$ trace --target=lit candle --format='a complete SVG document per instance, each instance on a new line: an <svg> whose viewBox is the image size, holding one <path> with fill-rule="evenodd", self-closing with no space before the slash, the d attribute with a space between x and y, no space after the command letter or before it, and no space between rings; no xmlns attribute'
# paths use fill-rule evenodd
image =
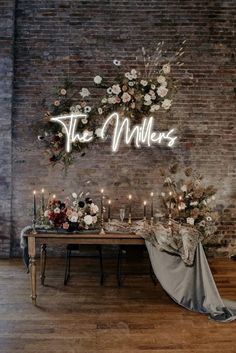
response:
<svg viewBox="0 0 236 353"><path fill-rule="evenodd" d="M131 224L131 205L132 195L131 194L128 196L129 200L129 214L128 223Z"/></svg>
<svg viewBox="0 0 236 353"><path fill-rule="evenodd" d="M101 213L103 216L103 197L104 189L101 189Z"/></svg>
<svg viewBox="0 0 236 353"><path fill-rule="evenodd" d="M128 198L129 198L129 212L131 215L131 205L132 195L130 194Z"/></svg>
<svg viewBox="0 0 236 353"><path fill-rule="evenodd" d="M108 220L110 223L111 209L111 200L108 200Z"/></svg>
<svg viewBox="0 0 236 353"><path fill-rule="evenodd" d="M103 199L104 189L101 189L101 227L100 234L105 234L105 232L103 228L104 224L104 220L103 213L104 213L103 206Z"/></svg>
<svg viewBox="0 0 236 353"><path fill-rule="evenodd" d="M147 202L145 201L143 202L144 208L144 220L146 220L146 206Z"/></svg>
<svg viewBox="0 0 236 353"><path fill-rule="evenodd" d="M55 200L56 199L56 195L54 193L53 195L53 199Z"/></svg>
<svg viewBox="0 0 236 353"><path fill-rule="evenodd" d="M45 207L44 192L44 188L42 188L41 193L41 205L42 217L44 215Z"/></svg>
<svg viewBox="0 0 236 353"><path fill-rule="evenodd" d="M34 222L36 219L36 192L34 189L33 194L33 210Z"/></svg>
<svg viewBox="0 0 236 353"><path fill-rule="evenodd" d="M151 199L151 220L153 217L153 199L154 193L152 192L150 193Z"/></svg>

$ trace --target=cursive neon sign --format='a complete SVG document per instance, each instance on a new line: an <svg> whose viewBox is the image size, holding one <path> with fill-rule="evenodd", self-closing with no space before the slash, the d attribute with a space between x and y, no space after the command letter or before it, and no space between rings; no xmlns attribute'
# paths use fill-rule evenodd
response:
<svg viewBox="0 0 236 353"><path fill-rule="evenodd" d="M139 148L143 145L150 147L154 144L160 144L166 141L167 147L173 147L178 136L174 136L175 128L165 132L153 131L154 123L154 117L144 118L141 124L138 124L131 127L131 123L129 118L120 118L118 113L114 112L105 121L101 129L101 138L106 139L106 133L110 125L114 126L112 138L112 151L117 153L123 136L123 138L125 145L130 145L133 140L136 147ZM85 143L91 142L93 140L93 136L86 130L82 133L76 133L77 124L79 119L83 119L88 116L85 114L77 114L64 115L51 118L51 121L61 124L65 131L66 139L65 148L67 152L70 152L72 148L72 144L77 141Z"/></svg>
<svg viewBox="0 0 236 353"><path fill-rule="evenodd" d="M133 140L136 147L139 148L143 145L145 145L149 147L153 144L157 143L161 144L163 140L167 140L167 146L172 147L174 143L177 138L176 136L170 136L174 133L174 129L172 129L167 132L153 132L154 117L144 118L141 125L136 125L131 129L131 124L129 118L121 119L118 113L112 113L107 119L102 127L101 136L104 140L105 137L105 133L109 124L115 123L112 140L112 151L116 153L119 148L120 142L121 142L122 134L124 135L124 140L125 144L129 145Z"/></svg>

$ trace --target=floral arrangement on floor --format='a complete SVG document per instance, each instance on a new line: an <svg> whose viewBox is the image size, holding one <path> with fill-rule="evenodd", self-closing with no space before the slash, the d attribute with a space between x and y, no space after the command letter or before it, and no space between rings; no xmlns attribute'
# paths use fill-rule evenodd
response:
<svg viewBox="0 0 236 353"><path fill-rule="evenodd" d="M204 239L209 238L216 232L217 228L218 214L214 209L214 205L216 189L213 185L205 186L203 182L203 176L190 167L184 169L183 177L181 176L177 181L178 165L176 164L169 169L169 174L162 170L162 175L165 179L163 184L164 190L161 194L161 198L162 210L166 219L170 219L182 224L189 225L190 227L194 227L203 234Z"/></svg>
<svg viewBox="0 0 236 353"><path fill-rule="evenodd" d="M60 87L56 88L53 101L46 105L46 111L44 115L44 123L40 134L37 140L43 141L50 156L49 160L52 163L62 162L66 165L73 163L73 152L78 152L84 155L85 148L88 147L88 143L74 142L72 151L68 153L64 150L65 142L65 132L60 125L49 121L53 116L64 115L71 113L83 113L87 115L87 118L79 120L77 128L78 133L93 137L93 142L97 141L101 136L101 122L111 113L115 111L119 112L123 117L129 117L133 122L137 122L145 116L154 116L160 110L166 111L171 109L173 93L177 90L176 81L171 77L172 69L172 65L182 66L181 58L184 52L182 47L166 60L166 51L163 51L164 42L159 42L153 55L149 55L142 47L142 65L137 63L137 66L126 70L118 59L112 62L117 69L117 74L114 80L110 82L100 75L96 75L93 80L97 88L102 89L102 93L98 98L97 104L92 104L91 94L88 88L83 87L79 92L80 100L77 99L78 94L72 82L67 81Z"/></svg>
<svg viewBox="0 0 236 353"><path fill-rule="evenodd" d="M92 199L89 197L85 198L85 200L81 200L80 198L76 193L72 193L72 197L67 197L64 203L56 199L49 199L47 208L44 213L44 220L46 225L48 223L52 226L56 228L61 228L65 230L72 231L80 230L85 229L89 229L95 226L98 222L98 214L99 210L98 206L94 204Z"/></svg>

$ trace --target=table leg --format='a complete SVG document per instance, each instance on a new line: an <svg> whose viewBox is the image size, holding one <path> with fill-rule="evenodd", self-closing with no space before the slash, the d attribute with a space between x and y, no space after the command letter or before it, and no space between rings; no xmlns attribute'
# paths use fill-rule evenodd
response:
<svg viewBox="0 0 236 353"><path fill-rule="evenodd" d="M46 248L46 244L42 244L41 246L41 250L40 267L40 274L41 284L44 285L45 277L46 260L47 253Z"/></svg>
<svg viewBox="0 0 236 353"><path fill-rule="evenodd" d="M31 296L32 302L35 306L36 304L36 300L37 296L36 291L36 262L35 258L36 254L36 247L35 236L34 238L33 236L28 238L28 247L30 262L30 268L31 286Z"/></svg>

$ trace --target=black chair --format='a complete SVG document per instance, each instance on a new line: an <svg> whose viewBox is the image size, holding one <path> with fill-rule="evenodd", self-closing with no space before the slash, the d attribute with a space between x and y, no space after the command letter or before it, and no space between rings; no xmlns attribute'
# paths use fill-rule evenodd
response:
<svg viewBox="0 0 236 353"><path fill-rule="evenodd" d="M117 282L119 287L121 287L123 285L123 281L124 273L122 267L123 255L130 251L131 246L133 248L135 247L132 245L120 245L118 250L117 267ZM153 271L151 263L149 258L149 271L146 273L142 273L142 275L144 274L148 274L151 278L151 279L156 287L157 283L157 279ZM138 252L139 254L144 252L144 247L139 247L141 246L138 247L139 251ZM136 253L136 257L137 259L137 255ZM141 253L140 251L141 249Z"/></svg>
<svg viewBox="0 0 236 353"><path fill-rule="evenodd" d="M67 244L66 255L65 276L64 277L64 285L66 285L67 284L69 279L70 279L71 263L72 252L76 251L76 252L80 251L80 245L76 244L69 244L68 246ZM102 256L102 246L97 244L96 249L98 251L98 255L100 264L100 284L103 285L104 281L103 261Z"/></svg>

